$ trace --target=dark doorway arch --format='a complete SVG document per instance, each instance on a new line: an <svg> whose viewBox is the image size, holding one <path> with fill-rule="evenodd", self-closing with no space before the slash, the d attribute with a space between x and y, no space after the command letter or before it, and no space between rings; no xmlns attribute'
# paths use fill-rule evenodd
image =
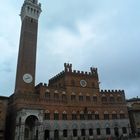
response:
<svg viewBox="0 0 140 140"><path fill-rule="evenodd" d="M36 116L32 115L31 115L27 117L25 123L24 138L24 140L31 140L35 139L38 140L38 132L39 131L35 130L36 123L38 120L38 118Z"/></svg>
<svg viewBox="0 0 140 140"><path fill-rule="evenodd" d="M50 138L50 130L45 130L44 135L44 140L49 140Z"/></svg>
<svg viewBox="0 0 140 140"><path fill-rule="evenodd" d="M116 137L119 137L119 131L118 127L115 127L114 129L114 133Z"/></svg>
<svg viewBox="0 0 140 140"><path fill-rule="evenodd" d="M59 132L56 128L56 130L54 130L54 140L59 140Z"/></svg>

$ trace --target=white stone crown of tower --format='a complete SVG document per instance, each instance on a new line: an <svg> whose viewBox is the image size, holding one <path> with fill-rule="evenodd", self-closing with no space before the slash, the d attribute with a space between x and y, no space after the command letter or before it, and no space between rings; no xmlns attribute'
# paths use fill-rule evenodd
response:
<svg viewBox="0 0 140 140"><path fill-rule="evenodd" d="M42 10L41 9L41 4L37 2L39 1L37 0L25 0L23 5L21 9L21 13L20 14L22 22L23 20L26 16L29 17L33 18L34 19L38 20L40 14Z"/></svg>

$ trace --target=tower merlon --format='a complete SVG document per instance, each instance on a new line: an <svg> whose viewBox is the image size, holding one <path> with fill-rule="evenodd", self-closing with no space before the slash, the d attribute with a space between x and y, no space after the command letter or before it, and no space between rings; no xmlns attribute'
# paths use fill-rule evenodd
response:
<svg viewBox="0 0 140 140"><path fill-rule="evenodd" d="M26 16L34 19L38 20L39 17L41 12L42 12L41 8L41 4L37 2L39 1L36 0L25 0L23 5L21 9L21 13L20 14L22 22L23 20Z"/></svg>

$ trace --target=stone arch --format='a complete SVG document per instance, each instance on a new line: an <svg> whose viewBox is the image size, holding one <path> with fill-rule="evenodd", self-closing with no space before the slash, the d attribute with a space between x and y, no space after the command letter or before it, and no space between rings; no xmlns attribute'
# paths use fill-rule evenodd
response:
<svg viewBox="0 0 140 140"><path fill-rule="evenodd" d="M117 114L116 111L112 111L112 114Z"/></svg>
<svg viewBox="0 0 140 140"><path fill-rule="evenodd" d="M48 123L46 123L43 129L45 130L48 129L46 130L51 130L51 125Z"/></svg>
<svg viewBox="0 0 140 140"><path fill-rule="evenodd" d="M93 124L92 123L88 123L87 125L87 129L93 129Z"/></svg>
<svg viewBox="0 0 140 140"><path fill-rule="evenodd" d="M75 123L72 124L72 129L78 129L78 125Z"/></svg>
<svg viewBox="0 0 140 140"><path fill-rule="evenodd" d="M55 123L53 127L53 130L59 130L60 128L59 124L57 123Z"/></svg>
<svg viewBox="0 0 140 140"><path fill-rule="evenodd" d="M63 114L67 114L67 113L64 109Z"/></svg>
<svg viewBox="0 0 140 140"><path fill-rule="evenodd" d="M109 114L108 111L104 111L104 114Z"/></svg>
<svg viewBox="0 0 140 140"><path fill-rule="evenodd" d="M107 128L110 128L110 124L108 122L104 124L106 125L103 127Z"/></svg>
<svg viewBox="0 0 140 140"><path fill-rule="evenodd" d="M69 126L67 124L62 124L61 129L61 130L68 129L69 129Z"/></svg>
<svg viewBox="0 0 140 140"><path fill-rule="evenodd" d="M34 115L31 115L27 117L25 121L24 137L25 140L32 139L34 139L38 137L37 130L36 130L38 119L39 118Z"/></svg>
<svg viewBox="0 0 140 140"><path fill-rule="evenodd" d="M83 123L80 124L80 129L86 129L86 125Z"/></svg>
<svg viewBox="0 0 140 140"><path fill-rule="evenodd" d="M45 113L50 113L50 111L49 110L45 110Z"/></svg>

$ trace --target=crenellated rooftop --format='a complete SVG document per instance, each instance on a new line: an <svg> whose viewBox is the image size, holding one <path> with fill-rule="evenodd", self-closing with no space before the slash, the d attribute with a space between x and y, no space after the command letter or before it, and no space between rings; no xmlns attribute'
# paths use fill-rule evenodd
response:
<svg viewBox="0 0 140 140"><path fill-rule="evenodd" d="M91 76L98 77L98 75L97 68L92 67L90 68L90 72L85 71L73 70L72 69L72 64L66 63L64 63L64 70L55 76L50 79L49 82L52 82L61 78L65 75L63 74L69 74L81 76Z"/></svg>
<svg viewBox="0 0 140 140"><path fill-rule="evenodd" d="M112 94L124 94L124 90L100 90L100 93L103 94L109 94L107 93Z"/></svg>

